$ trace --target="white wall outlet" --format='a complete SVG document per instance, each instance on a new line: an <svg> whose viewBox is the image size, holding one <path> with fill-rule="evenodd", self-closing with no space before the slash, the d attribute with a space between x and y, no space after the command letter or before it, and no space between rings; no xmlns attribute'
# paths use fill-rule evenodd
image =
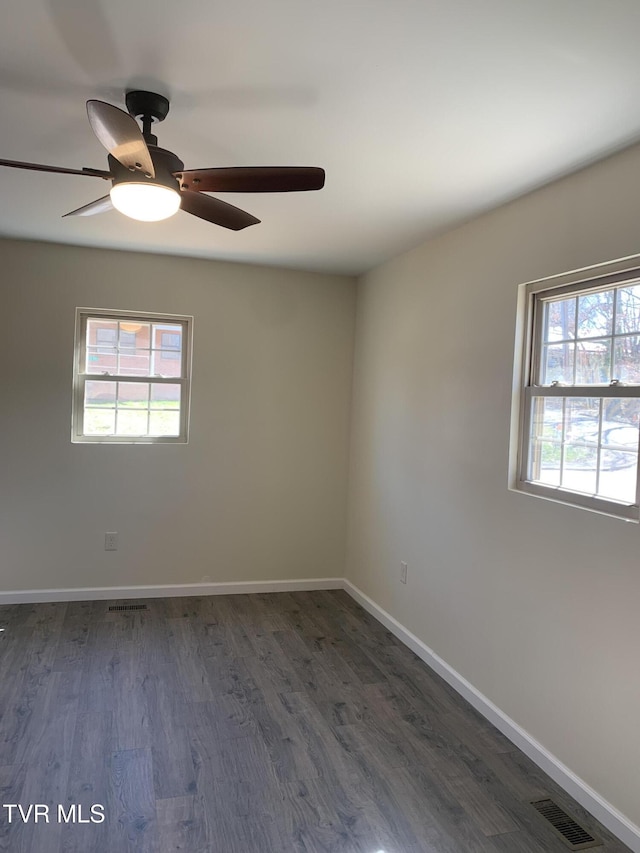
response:
<svg viewBox="0 0 640 853"><path fill-rule="evenodd" d="M400 566L400 579L401 583L406 584L407 582L407 571L408 567L407 562L401 561Z"/></svg>
<svg viewBox="0 0 640 853"><path fill-rule="evenodd" d="M104 546L105 550L110 551L116 551L118 548L118 532L105 532L105 542Z"/></svg>

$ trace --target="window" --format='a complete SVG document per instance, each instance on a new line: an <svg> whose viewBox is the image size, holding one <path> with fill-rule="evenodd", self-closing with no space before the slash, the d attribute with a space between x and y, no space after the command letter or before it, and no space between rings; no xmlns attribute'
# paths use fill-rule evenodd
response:
<svg viewBox="0 0 640 853"><path fill-rule="evenodd" d="M519 418L519 455L516 488L538 495L637 521L640 515L638 507L640 418L640 268L618 270L617 264L559 278L525 285L526 306L523 315L525 326Z"/></svg>
<svg viewBox="0 0 640 853"><path fill-rule="evenodd" d="M187 442L190 381L189 383L192 318L101 310L78 309L76 320L72 442L124 443Z"/></svg>

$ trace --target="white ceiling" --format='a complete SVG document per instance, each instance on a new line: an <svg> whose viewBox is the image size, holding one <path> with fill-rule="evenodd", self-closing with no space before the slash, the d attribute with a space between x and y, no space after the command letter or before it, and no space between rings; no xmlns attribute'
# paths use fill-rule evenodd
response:
<svg viewBox="0 0 640 853"><path fill-rule="evenodd" d="M427 237L640 138L640 4L635 0L266 0L181 0L5 0L0 31L0 157L71 167L106 168L106 153L90 131L83 102L94 97L123 106L125 88L148 88L171 97L170 116L156 128L160 145L176 152L189 168L224 165L317 165L327 169L326 187L320 192L274 195L220 195L262 219L262 223L236 234L181 213L162 223L135 223L114 211L96 217L61 219L62 214L104 194L106 186L98 179L0 169L0 234L84 245L155 251L357 274Z"/></svg>

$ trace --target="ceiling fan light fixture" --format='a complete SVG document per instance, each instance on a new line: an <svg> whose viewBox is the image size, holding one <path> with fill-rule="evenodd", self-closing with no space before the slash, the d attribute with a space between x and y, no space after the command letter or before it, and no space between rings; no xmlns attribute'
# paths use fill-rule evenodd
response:
<svg viewBox="0 0 640 853"><path fill-rule="evenodd" d="M113 205L118 211L131 218L141 221L157 221L169 218L177 212L180 207L180 192L169 187L154 183L126 182L119 182L111 188L110 195Z"/></svg>
<svg viewBox="0 0 640 853"><path fill-rule="evenodd" d="M132 219L151 222L170 218L179 209L202 220L237 232L260 222L254 215L207 193L232 192L248 193L295 192L321 189L325 182L324 169L317 167L291 166L215 167L185 171L183 161L172 152L157 145L157 137L151 131L153 121L163 122L169 110L169 99L156 93L140 90L126 92L125 100L128 112L106 102L90 99L86 104L89 123L98 140L108 152L109 171L84 168L80 170L34 163L0 159L0 166L29 170L96 177L114 182L110 193L66 213L64 217L89 217L115 209ZM135 119L142 120L142 131Z"/></svg>

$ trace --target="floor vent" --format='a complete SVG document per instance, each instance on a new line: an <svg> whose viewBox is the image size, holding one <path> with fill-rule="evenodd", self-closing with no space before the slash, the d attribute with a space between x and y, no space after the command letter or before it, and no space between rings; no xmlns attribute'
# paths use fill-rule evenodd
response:
<svg viewBox="0 0 640 853"><path fill-rule="evenodd" d="M148 608L146 604L130 604L128 605L119 605L109 606L108 611L136 611L147 610Z"/></svg>
<svg viewBox="0 0 640 853"><path fill-rule="evenodd" d="M568 814L551 799L538 800L531 803L534 807L551 825L556 832L565 842L571 850L581 850L601 846L602 842L598 840L582 827Z"/></svg>

